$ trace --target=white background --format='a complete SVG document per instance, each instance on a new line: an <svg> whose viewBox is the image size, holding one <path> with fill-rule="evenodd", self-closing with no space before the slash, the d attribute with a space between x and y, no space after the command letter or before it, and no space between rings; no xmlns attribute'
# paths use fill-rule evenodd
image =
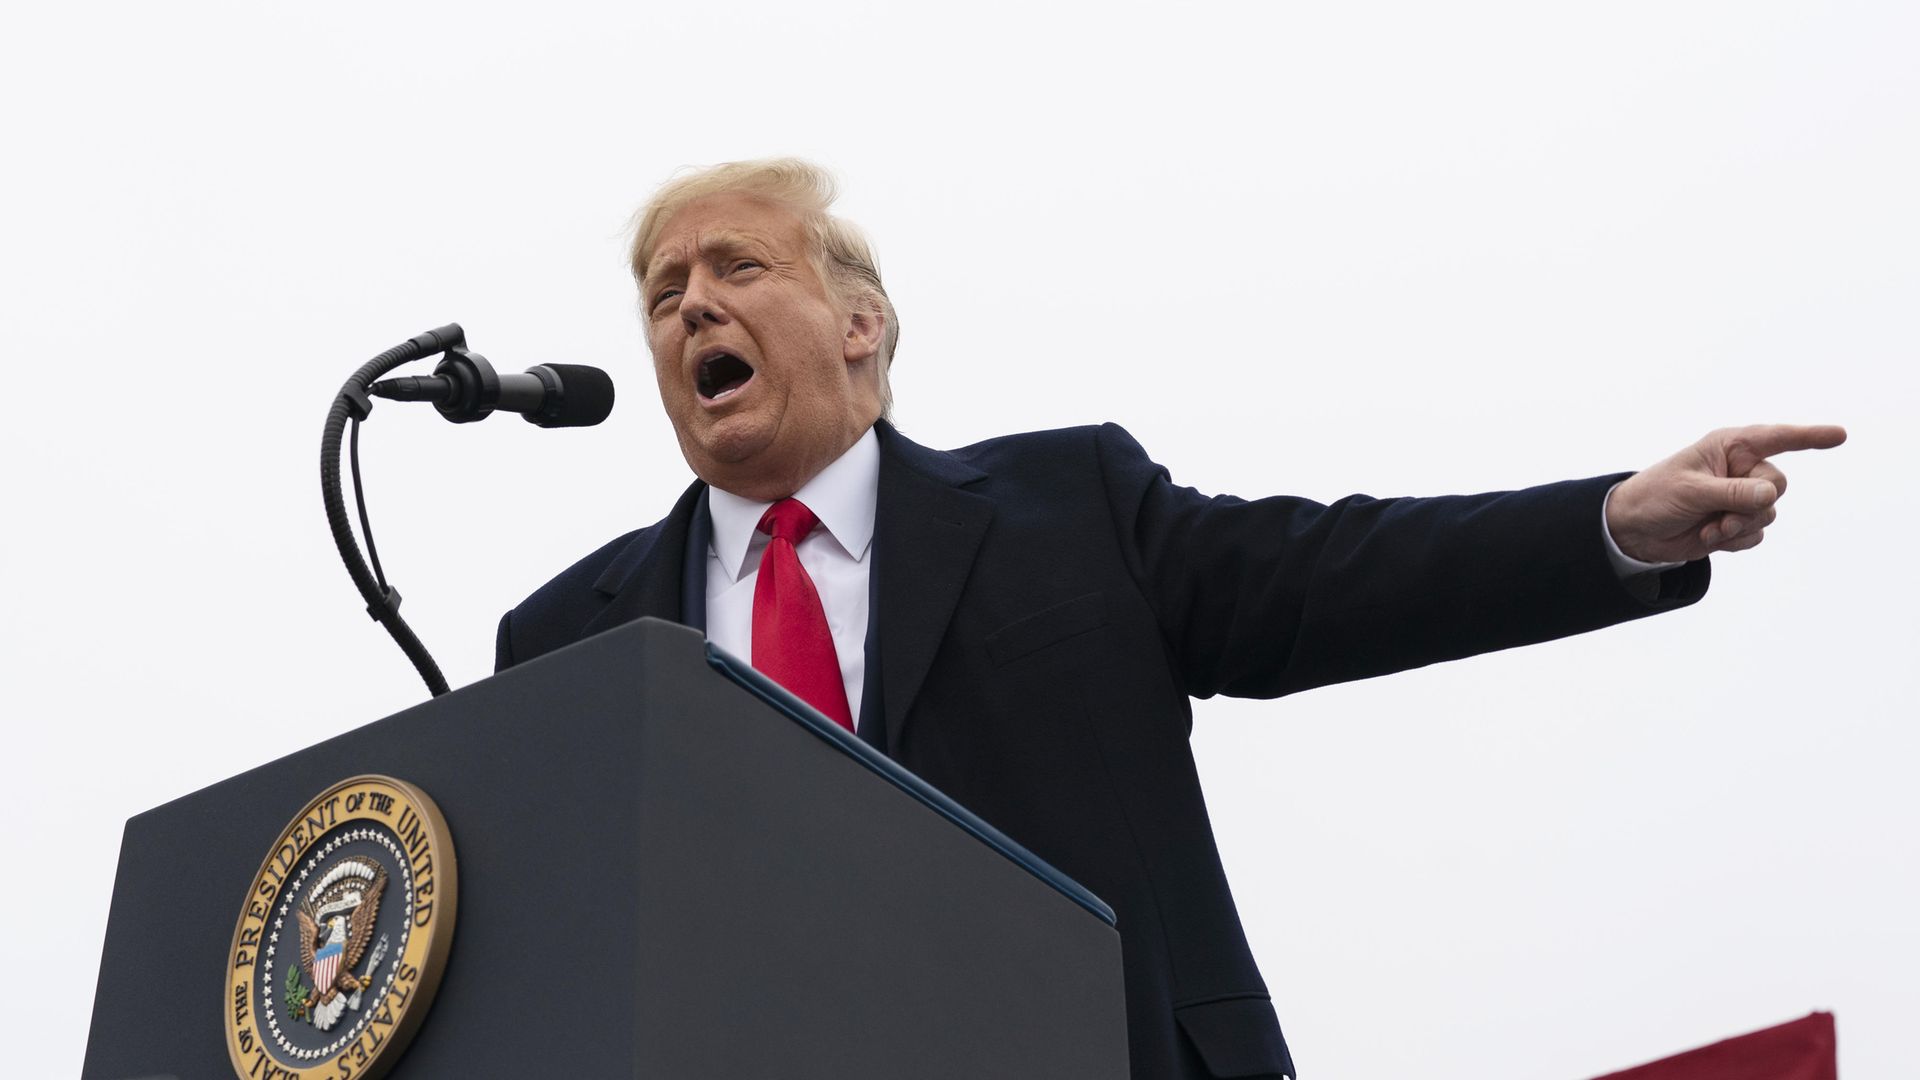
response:
<svg viewBox="0 0 1920 1080"><path fill-rule="evenodd" d="M844 177L843 211L875 236L904 330L895 379L901 428L929 446L1108 418L1126 424L1179 480L1211 491L1320 497L1493 489L1644 466L1720 424L1783 420L1848 424L1848 446L1783 461L1794 485L1763 548L1715 561L1713 592L1694 609L1584 637L1281 701L1202 703L1193 736L1241 914L1308 1078L1582 1078L1820 1009L1836 1010L1847 1077L1911 1076L1916 964L1916 498L1911 466L1920 236L1920 18L1909 4L1737 3L1244 5L635 4L484 11L472 5L43 5L10 14L0 40L4 350L6 795L1 1000L12 1076L73 1076L82 1057L122 822L131 814L418 701L422 687L366 614L332 552L316 485L317 442L331 394L359 362L420 330L456 319L503 371L551 361L608 366L623 395L609 424L548 434L507 418L456 429L422 408L381 407L362 439L376 537L412 620L458 686L488 674L496 616L580 553L662 514L689 477L657 408L621 254L626 216L679 166L784 152L811 156ZM154 1007L188 1013L218 1007L189 980L154 988Z"/></svg>

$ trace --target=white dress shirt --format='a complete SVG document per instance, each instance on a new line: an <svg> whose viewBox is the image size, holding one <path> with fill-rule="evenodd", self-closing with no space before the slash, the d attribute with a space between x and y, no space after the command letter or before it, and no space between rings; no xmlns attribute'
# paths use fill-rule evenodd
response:
<svg viewBox="0 0 1920 1080"><path fill-rule="evenodd" d="M798 558L818 591L836 651L851 716L859 719L865 678L865 647L869 613L870 548L874 529L880 459L876 433L870 428L853 446L793 495L818 517L820 525L796 546ZM751 663L753 598L759 565L770 538L757 527L770 502L751 500L711 487L708 498L712 527L706 587L708 639Z"/></svg>
<svg viewBox="0 0 1920 1080"><path fill-rule="evenodd" d="M876 433L870 428L851 448L793 495L814 512L821 524L797 545L797 555L819 593L834 643L852 718L859 719L865 678L865 644L869 619L869 585L880 459ZM770 538L757 525L771 503L746 499L717 488L709 488L712 534L706 586L708 638L734 655L751 660L753 598L759 563ZM1613 492L1611 488L1601 508L1601 529L1611 567L1622 581L1682 565L1644 562L1623 553L1606 525L1606 505Z"/></svg>

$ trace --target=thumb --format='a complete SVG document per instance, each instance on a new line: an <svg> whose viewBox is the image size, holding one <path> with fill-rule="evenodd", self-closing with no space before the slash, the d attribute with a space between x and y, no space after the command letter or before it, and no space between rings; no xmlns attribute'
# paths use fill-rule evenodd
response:
<svg viewBox="0 0 1920 1080"><path fill-rule="evenodd" d="M1699 509L1711 511L1727 511L1743 513L1766 509L1778 499L1778 489L1770 481L1748 478L1732 478L1714 477L1700 479L1692 488L1693 500Z"/></svg>

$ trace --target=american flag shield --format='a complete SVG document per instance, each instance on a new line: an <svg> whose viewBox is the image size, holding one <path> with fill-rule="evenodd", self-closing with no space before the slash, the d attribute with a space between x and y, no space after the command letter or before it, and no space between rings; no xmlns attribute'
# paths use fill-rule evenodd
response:
<svg viewBox="0 0 1920 1080"><path fill-rule="evenodd" d="M313 975L316 990L322 992L333 985L336 979L344 950L344 943L336 940L321 948L315 955Z"/></svg>

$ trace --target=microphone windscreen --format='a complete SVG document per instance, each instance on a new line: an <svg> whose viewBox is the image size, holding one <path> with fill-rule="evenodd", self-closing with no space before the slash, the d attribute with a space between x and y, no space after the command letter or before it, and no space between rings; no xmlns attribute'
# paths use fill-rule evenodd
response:
<svg viewBox="0 0 1920 1080"><path fill-rule="evenodd" d="M601 369L583 365L554 364L546 366L559 377L561 388L559 408L537 422L546 427L591 426L599 424L609 416L615 400L614 386L609 375Z"/></svg>

